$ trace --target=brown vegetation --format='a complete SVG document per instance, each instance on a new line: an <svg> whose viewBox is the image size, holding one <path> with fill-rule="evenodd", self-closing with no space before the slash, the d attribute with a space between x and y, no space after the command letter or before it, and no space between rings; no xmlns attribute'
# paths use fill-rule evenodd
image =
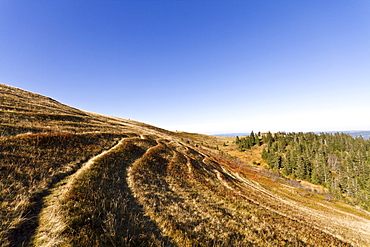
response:
<svg viewBox="0 0 370 247"><path fill-rule="evenodd" d="M61 104L48 98L0 84L0 110L5 116L0 125L2 136L0 140L0 194L1 216L0 243L5 246L232 246L370 246L370 216L367 212L336 201L324 193L297 181L284 178L253 163L259 163L260 153L256 149L247 157L234 158L240 154L229 139L193 134L167 131L141 123L80 111ZM34 134L24 134L23 130Z"/></svg>

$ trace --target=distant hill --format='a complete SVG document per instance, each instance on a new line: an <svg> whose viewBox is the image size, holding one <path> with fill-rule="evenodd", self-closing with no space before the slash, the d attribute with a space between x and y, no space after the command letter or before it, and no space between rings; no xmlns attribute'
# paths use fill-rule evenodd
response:
<svg viewBox="0 0 370 247"><path fill-rule="evenodd" d="M0 226L0 246L370 246L370 216L368 212L335 199L331 193L323 187L281 176L264 168L261 162L261 151L257 146L245 152L239 152L233 138L169 131L139 122L82 111L60 103L53 99L8 86L0 84ZM252 165L256 161L262 165Z"/></svg>
<svg viewBox="0 0 370 247"><path fill-rule="evenodd" d="M362 136L365 139L369 139L370 137L370 131L338 131L336 132L348 134L355 138L358 137Z"/></svg>
<svg viewBox="0 0 370 247"><path fill-rule="evenodd" d="M365 139L369 139L370 137L370 131L314 131L314 133L318 134L323 132L326 133L333 133L331 134L338 133L343 133L348 134L355 138L361 136ZM243 136L247 136L251 133L247 132L244 132L246 133L232 133L220 134L216 134L213 136L226 137L234 137L239 136L239 137Z"/></svg>
<svg viewBox="0 0 370 247"><path fill-rule="evenodd" d="M214 134L214 136L223 137L233 137L240 136L238 137L242 136L246 136L250 134L251 133L226 133L224 134Z"/></svg>

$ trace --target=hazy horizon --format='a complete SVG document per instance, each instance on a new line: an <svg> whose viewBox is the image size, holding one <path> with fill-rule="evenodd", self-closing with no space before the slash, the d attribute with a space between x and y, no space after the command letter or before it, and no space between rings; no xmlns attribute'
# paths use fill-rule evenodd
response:
<svg viewBox="0 0 370 247"><path fill-rule="evenodd" d="M12 86L53 98L65 104L84 110L148 123L165 129L209 134L242 133L253 131L270 132L346 131L369 130L370 84L370 3L365 1L168 1L21 1L0 1L0 82Z"/></svg>

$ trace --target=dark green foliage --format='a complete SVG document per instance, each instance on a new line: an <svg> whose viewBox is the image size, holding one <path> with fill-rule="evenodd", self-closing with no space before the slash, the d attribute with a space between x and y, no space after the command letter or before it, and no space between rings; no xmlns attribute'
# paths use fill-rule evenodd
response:
<svg viewBox="0 0 370 247"><path fill-rule="evenodd" d="M245 150L250 148L253 146L257 145L261 145L262 144L262 140L260 138L260 133L257 134L257 135L252 131L249 136L241 138L240 139L237 135L236 139L236 143L238 144L240 152L241 151L245 151Z"/></svg>
<svg viewBox="0 0 370 247"><path fill-rule="evenodd" d="M252 132L250 136L243 138L237 138L236 142L239 146L239 150L244 150L256 145L265 144L265 148L262 153L262 158L268 161L269 166L273 169L278 170L284 175L308 181L315 184L323 185L336 193L338 197L348 197L355 198L355 202L368 210L370 206L370 140L365 140L361 137L354 138L347 134L339 133L332 134L322 133L318 135L313 133L279 133L273 134L269 133L257 136Z"/></svg>

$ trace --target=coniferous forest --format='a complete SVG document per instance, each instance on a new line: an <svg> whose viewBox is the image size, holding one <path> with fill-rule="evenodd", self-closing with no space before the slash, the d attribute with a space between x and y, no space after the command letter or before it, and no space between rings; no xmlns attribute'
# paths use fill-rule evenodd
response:
<svg viewBox="0 0 370 247"><path fill-rule="evenodd" d="M266 160L269 167L274 170L279 171L282 175L308 181L314 184L321 185L329 189L335 197L354 203L368 210L370 209L370 141L364 139L360 136L355 138L347 134L339 133L332 134L324 133L317 134L311 133L287 133L281 132L273 134L269 133L263 134L260 133L256 134L252 132L249 136L241 138L236 137L236 142L241 152L255 145L263 145L262 158Z"/></svg>

